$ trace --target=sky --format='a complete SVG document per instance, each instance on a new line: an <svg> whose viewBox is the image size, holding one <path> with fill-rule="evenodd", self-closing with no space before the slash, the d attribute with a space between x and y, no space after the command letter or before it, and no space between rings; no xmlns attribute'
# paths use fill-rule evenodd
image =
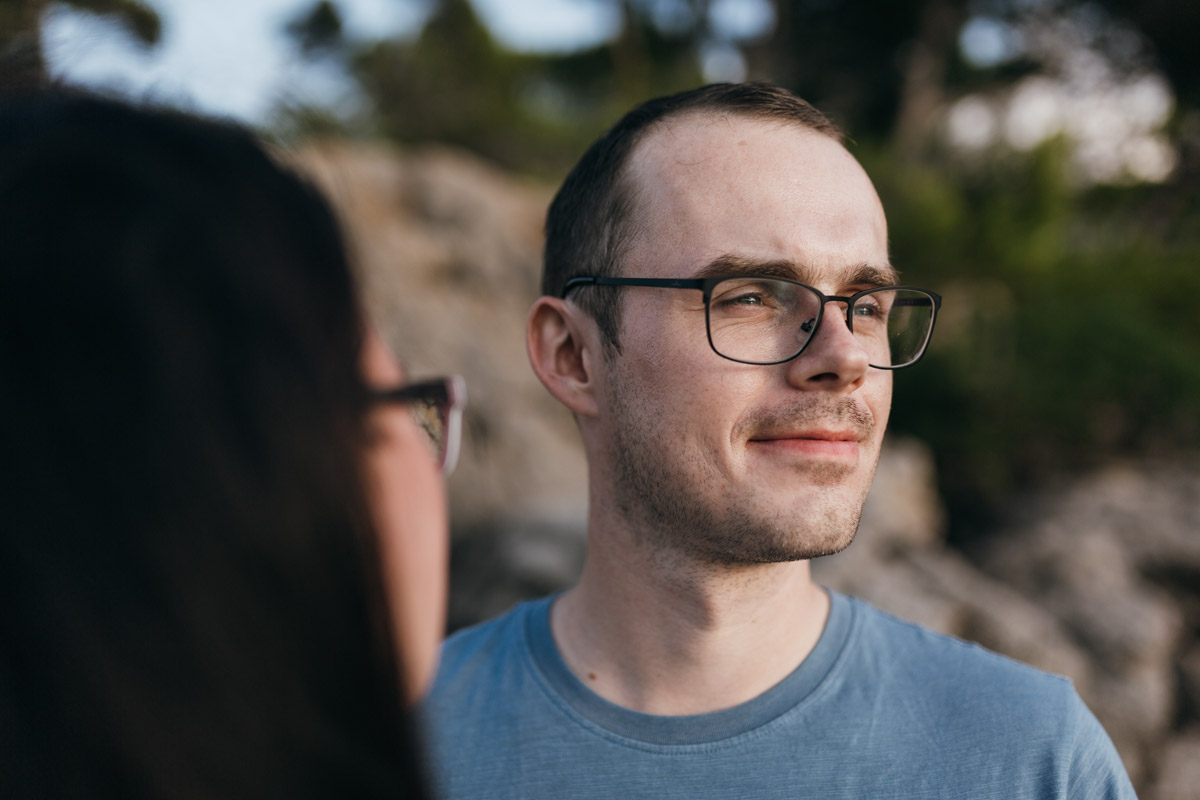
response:
<svg viewBox="0 0 1200 800"><path fill-rule="evenodd" d="M282 33L287 23L311 7L313 0L145 0L163 19L163 39L154 48L144 48L110 24L99 22L96 17L59 6L52 11L42 34L52 72L71 81L175 103L201 111L255 123L264 121L277 101L326 97L338 89L336 77L299 59ZM503 42L524 49L566 49L604 39L615 26L601 4L576 0L476 0L476 9ZM338 0L347 34L356 39L384 38L416 32L426 17L420 0Z"/></svg>
<svg viewBox="0 0 1200 800"><path fill-rule="evenodd" d="M54 75L91 86L114 89L139 97L173 103L207 113L232 117L252 124L265 122L271 109L281 101L328 100L341 88L334 74L301 60L290 47L282 31L287 23L312 6L314 0L142 0L158 11L163 23L162 41L154 48L144 48L110 24L100 22L93 16L56 5L47 20L43 35L48 62ZM595 0L472 0L477 12L499 40L513 49L538 51L569 50L605 41L615 33L619 20L612 4ZM361 39L382 38L415 33L424 20L426 4L419 0L337 0L348 36ZM765 31L772 22L768 0L718 0L713 9L716 22L735 37Z"/></svg>
<svg viewBox="0 0 1200 800"><path fill-rule="evenodd" d="M311 7L315 0L142 0L161 14L163 38L155 48L143 48L112 24L62 6L53 6L42 32L51 72L70 81L257 125L269 124L272 111L283 103L335 107L348 96L346 85L336 71L298 55L285 37L285 25ZM1074 140L1077 171L1083 181L1165 180L1177 164L1177 155L1161 130L1175 103L1161 75L1117 76L1110 71L1073 29L1063 28L1047 45L1060 63L1054 79L1033 75L1001 95L971 95L957 100L945 116L948 141L965 150L985 150L998 144L1026 151L1048 137L1064 132ZM500 42L517 51L565 51L611 39L620 21L610 0L471 0L478 14ZM336 0L349 38L364 40L416 34L426 18L429 0ZM966 58L984 67L1003 62L1031 43L1021 41L1020 32L978 15L966 25L959 40ZM730 41L768 32L773 22L770 0L715 0L711 8L715 27ZM702 53L702 67L708 80L739 80L745 73L737 48L725 46ZM659 7L668 11L683 3L664 0Z"/></svg>

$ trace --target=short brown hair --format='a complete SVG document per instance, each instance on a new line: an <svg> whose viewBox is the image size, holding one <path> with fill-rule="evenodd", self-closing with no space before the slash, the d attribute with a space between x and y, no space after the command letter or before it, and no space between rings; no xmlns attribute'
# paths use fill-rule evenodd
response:
<svg viewBox="0 0 1200 800"><path fill-rule="evenodd" d="M788 90L763 82L713 84L644 102L626 114L585 152L566 178L552 202L547 216L542 293L559 297L570 278L582 275L614 276L620 273L620 265L633 239L632 215L636 196L626 173L634 148L657 122L689 112L721 112L754 119L790 122L843 142L842 131L821 112ZM581 292L576 302L597 321L608 350L619 351L619 292L609 290Z"/></svg>

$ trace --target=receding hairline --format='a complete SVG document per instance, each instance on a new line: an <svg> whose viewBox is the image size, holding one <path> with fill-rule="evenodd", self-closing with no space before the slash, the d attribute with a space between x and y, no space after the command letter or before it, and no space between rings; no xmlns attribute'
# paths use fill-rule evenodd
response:
<svg viewBox="0 0 1200 800"><path fill-rule="evenodd" d="M621 167L620 178L626 177L631 167L647 149L649 145L664 136L668 136L673 128L689 120L701 122L706 127L737 122L757 123L768 128L780 129L791 128L801 133L824 137L845 148L845 141L840 130L831 125L828 129L813 126L793 117L784 117L774 113L756 113L755 108L720 108L698 107L672 111L649 123L638 133Z"/></svg>
<svg viewBox="0 0 1200 800"><path fill-rule="evenodd" d="M622 219L621 252L617 253L618 274L623 273L625 258L645 226L646 215L637 213L641 203L642 182L636 179L637 167L653 142L668 133L671 125L689 119L708 119L712 125L733 120L760 123L769 128L794 128L798 133L825 137L839 146L852 161L859 163L845 146L845 141L840 129L830 123L828 129L810 125L797 118L768 112L756 113L756 108L700 107L689 107L670 112L648 124L638 135L620 168L615 183L628 200L628 210ZM882 271L891 270L891 265L881 265Z"/></svg>
<svg viewBox="0 0 1200 800"><path fill-rule="evenodd" d="M846 141L840 130L831 123L826 127L810 124L797 116L785 116L771 109L760 109L753 107L715 107L702 106L674 109L648 123L642 130L635 148L662 128L686 120L705 120L712 125L733 120L760 123L767 126L782 127L789 127L823 136L843 145Z"/></svg>

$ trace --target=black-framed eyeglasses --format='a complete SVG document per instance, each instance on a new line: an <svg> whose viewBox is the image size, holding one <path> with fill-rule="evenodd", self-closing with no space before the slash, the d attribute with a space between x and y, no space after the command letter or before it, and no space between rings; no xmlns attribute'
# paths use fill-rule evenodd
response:
<svg viewBox="0 0 1200 800"><path fill-rule="evenodd" d="M443 474L448 475L452 472L457 462L461 438L461 420L467 397L465 380L461 377L455 375L447 377L424 380L395 389L372 392L374 401L390 403L397 402L406 404L418 426L423 432L433 458Z"/></svg>
<svg viewBox="0 0 1200 800"><path fill-rule="evenodd" d="M745 275L694 279L667 279L584 276L569 279L561 294L564 299L571 290L583 286L630 286L701 290L705 304L707 334L712 350L723 358L746 364L775 365L797 358L813 338L822 321L826 305L831 302L846 303L845 322L868 354L870 366L881 369L898 369L916 364L926 351L942 299L937 293L911 286L881 286L845 296L831 296L803 283L773 276Z"/></svg>

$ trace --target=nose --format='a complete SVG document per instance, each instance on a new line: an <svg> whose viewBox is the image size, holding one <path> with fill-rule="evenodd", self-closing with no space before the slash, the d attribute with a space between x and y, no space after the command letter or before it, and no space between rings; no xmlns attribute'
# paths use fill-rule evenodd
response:
<svg viewBox="0 0 1200 800"><path fill-rule="evenodd" d="M800 356L786 364L789 383L800 389L819 389L848 394L861 386L869 368L869 357L866 350L850 330L846 318L845 301L832 300L827 303L818 327Z"/></svg>

